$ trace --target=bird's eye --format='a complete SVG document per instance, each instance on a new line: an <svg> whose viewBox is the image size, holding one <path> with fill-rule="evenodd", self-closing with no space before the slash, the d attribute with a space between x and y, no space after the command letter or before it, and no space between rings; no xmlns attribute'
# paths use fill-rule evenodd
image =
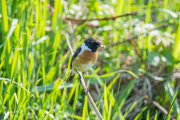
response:
<svg viewBox="0 0 180 120"><path fill-rule="evenodd" d="M94 42L91 44L96 45L96 43Z"/></svg>
<svg viewBox="0 0 180 120"><path fill-rule="evenodd" d="M90 42L94 45L96 44L94 41Z"/></svg>

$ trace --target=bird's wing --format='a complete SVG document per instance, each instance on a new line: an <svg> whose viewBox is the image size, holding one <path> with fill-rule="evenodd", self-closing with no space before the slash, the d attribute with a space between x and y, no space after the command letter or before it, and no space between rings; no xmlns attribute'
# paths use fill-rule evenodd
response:
<svg viewBox="0 0 180 120"><path fill-rule="evenodd" d="M72 57L71 63L70 66L72 69L72 63L77 56L80 52L82 49L80 46L74 53Z"/></svg>

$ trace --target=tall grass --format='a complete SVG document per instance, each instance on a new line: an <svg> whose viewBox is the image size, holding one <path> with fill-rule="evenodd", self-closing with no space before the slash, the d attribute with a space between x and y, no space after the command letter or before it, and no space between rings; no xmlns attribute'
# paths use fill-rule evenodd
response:
<svg viewBox="0 0 180 120"><path fill-rule="evenodd" d="M105 120L114 119L145 119L156 120L172 118L180 119L179 97L177 91L179 91L179 83L173 74L178 73L180 57L179 42L180 41L179 8L180 2L177 0L170 1L166 0L160 2L151 0L147 1L145 0L137 1L133 0L94 1L96 0L86 1L79 1L41 0L30 0L24 1L0 0L0 81L0 119L98 119L89 103L87 97L83 95L83 90L76 77L73 83L68 84L64 81L69 72L71 56L65 36L67 33L74 50L87 38L93 37L98 39L107 46L120 41L122 43L111 47L105 50L99 50L99 57L97 62L93 68L85 76L88 80L87 84L90 84L90 92L95 100L99 110ZM156 27L168 22L168 26L159 29L158 36L160 39L159 44L156 44L157 40L157 36L152 36L149 31L150 27L148 25L147 31L143 31L143 27L148 23ZM168 111L167 115L150 102L143 98L133 90L134 86L162 106ZM110 17L133 12L135 11L139 13L135 16L121 17L115 19L94 21L81 23L81 19L88 19ZM157 85L165 99L163 100L155 88L155 85L151 82L151 78L155 80ZM122 42L128 38L132 38L135 34L140 34L138 38L128 42ZM66 17L80 19L75 24L73 20L67 20ZM143 69L145 71L141 77L139 69ZM140 30L139 32L134 28L138 26ZM120 69L127 71L122 73ZM120 82L120 89L117 88ZM126 81L124 85L123 79ZM134 77L139 75L139 78ZM145 32L149 34L142 34Z"/></svg>

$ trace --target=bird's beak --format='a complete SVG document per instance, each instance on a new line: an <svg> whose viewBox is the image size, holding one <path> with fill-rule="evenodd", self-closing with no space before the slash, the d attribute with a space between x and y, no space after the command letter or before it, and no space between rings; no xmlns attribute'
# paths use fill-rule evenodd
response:
<svg viewBox="0 0 180 120"><path fill-rule="evenodd" d="M105 45L101 45L100 43L99 47L104 48L105 48Z"/></svg>

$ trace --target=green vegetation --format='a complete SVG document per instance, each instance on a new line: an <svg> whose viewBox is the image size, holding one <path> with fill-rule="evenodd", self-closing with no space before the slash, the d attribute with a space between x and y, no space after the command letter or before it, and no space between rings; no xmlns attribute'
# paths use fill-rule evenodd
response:
<svg viewBox="0 0 180 120"><path fill-rule="evenodd" d="M71 55L65 36L68 35L74 51L86 39L90 37L96 38L106 46L105 50L99 48L99 57L97 62L93 68L86 73L85 78L89 87L90 93L95 101L97 106L105 120L123 120L128 119L145 120L162 120L175 119L180 120L180 96L178 95L180 86L179 77L180 79L180 23L180 0L174 0L112 0L94 1L96 0L84 1L83 0L77 1L71 0L67 2L59 0L0 0L0 119L12 120L13 119L64 119L74 120L85 119L98 119L86 96L84 94L82 87L78 81L76 76L73 83L67 84L65 80L69 74ZM90 19L97 19L93 21Z"/></svg>

